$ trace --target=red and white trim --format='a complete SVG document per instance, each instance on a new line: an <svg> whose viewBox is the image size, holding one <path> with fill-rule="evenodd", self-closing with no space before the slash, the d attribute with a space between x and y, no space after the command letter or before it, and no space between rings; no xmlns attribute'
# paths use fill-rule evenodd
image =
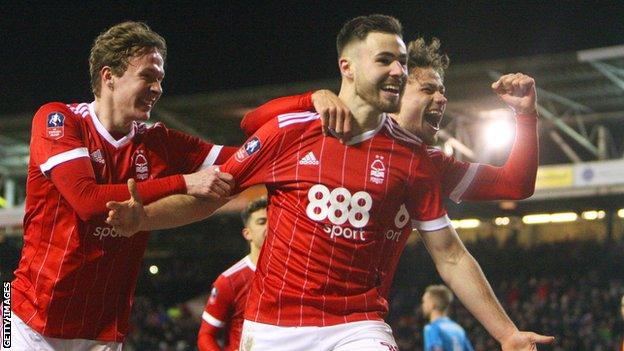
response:
<svg viewBox="0 0 624 351"><path fill-rule="evenodd" d="M118 140L115 139L103 125L97 116L94 109L94 102L89 105L89 111L93 122L99 134L109 143L117 149L118 149L130 143L135 134L136 123L133 123L133 127L129 133L122 138Z"/></svg>
<svg viewBox="0 0 624 351"><path fill-rule="evenodd" d="M315 120L320 118L318 113L306 111L307 112L285 113L287 114L278 115L278 128L282 128L292 124L303 123L309 121Z"/></svg>
<svg viewBox="0 0 624 351"><path fill-rule="evenodd" d="M425 231L433 231L441 229L452 225L448 215L445 215L441 217L433 220L425 221L412 220L412 228Z"/></svg>
<svg viewBox="0 0 624 351"><path fill-rule="evenodd" d="M478 169L479 165L478 163L471 163L468 168L461 180L449 195L449 198L456 203L460 203L463 195L466 191L472 182L475 176Z"/></svg>
<svg viewBox="0 0 624 351"><path fill-rule="evenodd" d="M220 153L223 148L223 145L213 145L201 166L200 165L200 169L204 169L214 165Z"/></svg>
<svg viewBox="0 0 624 351"><path fill-rule="evenodd" d="M204 311L203 311L202 315L202 319L209 324L217 328L222 328L225 324L225 322L218 319L209 314L208 312Z"/></svg>
<svg viewBox="0 0 624 351"><path fill-rule="evenodd" d="M58 154L51 157L44 163L39 166L43 174L47 177L48 175L47 173L54 167L60 164L77 158L84 157L89 157L88 149L86 147L82 147L63 152Z"/></svg>

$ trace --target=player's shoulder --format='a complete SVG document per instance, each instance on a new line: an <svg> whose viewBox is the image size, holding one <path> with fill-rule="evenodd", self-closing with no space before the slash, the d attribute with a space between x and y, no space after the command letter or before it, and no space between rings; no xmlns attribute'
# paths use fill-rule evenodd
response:
<svg viewBox="0 0 624 351"><path fill-rule="evenodd" d="M255 270L255 266L251 262L248 256L247 256L237 262L222 273L221 276L228 278L238 274L242 274Z"/></svg>
<svg viewBox="0 0 624 351"><path fill-rule="evenodd" d="M50 120L50 123L63 123L66 118L71 118L81 119L85 117L89 114L89 103L75 103L69 104L61 102L49 102L42 105L35 114L35 118L46 118Z"/></svg>
<svg viewBox="0 0 624 351"><path fill-rule="evenodd" d="M312 125L316 123L320 120L320 116L318 113L310 111L304 111L300 112L294 112L279 114L275 120L275 127L281 130L287 131L298 130L303 130L308 128Z"/></svg>

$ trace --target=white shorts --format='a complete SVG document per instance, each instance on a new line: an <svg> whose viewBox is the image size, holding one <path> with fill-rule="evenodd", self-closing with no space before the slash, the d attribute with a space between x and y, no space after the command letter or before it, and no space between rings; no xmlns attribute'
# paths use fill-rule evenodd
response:
<svg viewBox="0 0 624 351"><path fill-rule="evenodd" d="M42 335L27 325L17 316L11 312L11 346L6 350L17 351L87 351L122 351L122 343L116 342L107 342L94 340L78 339L62 339L47 337ZM1 350L5 350L3 346Z"/></svg>
<svg viewBox="0 0 624 351"><path fill-rule="evenodd" d="M366 321L354 322L324 327L284 327L253 322L245 320L243 326L239 351L261 351L265 350L296 351L398 351L390 326L381 321Z"/></svg>

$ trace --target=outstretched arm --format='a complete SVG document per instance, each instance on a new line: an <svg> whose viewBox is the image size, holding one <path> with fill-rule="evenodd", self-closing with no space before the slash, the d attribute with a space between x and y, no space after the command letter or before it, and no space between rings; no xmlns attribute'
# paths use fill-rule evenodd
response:
<svg viewBox="0 0 624 351"><path fill-rule="evenodd" d="M122 202L109 201L106 205L109 210L107 221L117 232L124 236L130 236L140 231L147 231L172 228L192 223L206 218L228 201L225 196L229 195L229 188L223 197L210 199L204 199L186 195L173 195L154 202L144 207L135 181L131 178L128 182L128 189L130 193L130 199ZM231 175L224 173L219 173L220 180L228 184L232 183Z"/></svg>
<svg viewBox="0 0 624 351"><path fill-rule="evenodd" d="M349 110L343 102L331 90L316 90L318 91L302 94L278 98L270 101L247 113L241 122L241 128L247 137L254 134L260 127L272 119L281 114L304 111L310 111L314 110L320 114L323 131L327 136L328 129L334 130L337 134L342 135L344 140L348 139L348 134L351 129L351 122L352 116Z"/></svg>
<svg viewBox="0 0 624 351"><path fill-rule="evenodd" d="M514 350L536 350L536 344L551 343L555 338L541 335L531 332L521 332L510 319L500 304L476 260L467 250L459 238L455 230L451 226L435 231L421 231L423 241L433 260L440 275L445 282L454 292L463 304L497 341L501 344L503 351Z"/></svg>

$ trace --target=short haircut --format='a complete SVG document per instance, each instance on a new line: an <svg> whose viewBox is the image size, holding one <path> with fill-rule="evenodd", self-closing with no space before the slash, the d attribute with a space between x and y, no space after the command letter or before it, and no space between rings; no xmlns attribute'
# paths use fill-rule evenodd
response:
<svg viewBox="0 0 624 351"><path fill-rule="evenodd" d="M444 285L431 285L426 288L425 293L429 293L434 300L434 309L445 312L448 310L454 298L452 291Z"/></svg>
<svg viewBox="0 0 624 351"><path fill-rule="evenodd" d="M150 29L145 23L141 22L128 21L113 26L102 33L95 39L90 51L89 62L89 66L92 92L96 97L100 96L101 83L100 72L103 67L107 66L111 67L112 73L117 76L121 76L126 71L130 58L143 54L155 48L162 56L166 61L167 49L165 39L155 32Z"/></svg>
<svg viewBox="0 0 624 351"><path fill-rule="evenodd" d="M268 205L268 202L266 197L261 197L250 202L247 206L241 213L241 218L244 226L245 225L246 226L249 219L253 213L261 209L266 209Z"/></svg>
<svg viewBox="0 0 624 351"><path fill-rule="evenodd" d="M439 74L442 79L444 78L444 74L450 63L449 57L444 53L440 51L441 41L437 38L433 37L430 43L428 45L423 37L419 37L408 44L408 72L412 73L414 68L432 68Z"/></svg>
<svg viewBox="0 0 624 351"><path fill-rule="evenodd" d="M366 16L360 16L350 20L344 24L337 36L336 43L338 55L340 56L347 45L355 40L364 41L370 32L377 32L395 34L402 38L403 34L402 26L398 19L390 16L378 14L373 14Z"/></svg>

